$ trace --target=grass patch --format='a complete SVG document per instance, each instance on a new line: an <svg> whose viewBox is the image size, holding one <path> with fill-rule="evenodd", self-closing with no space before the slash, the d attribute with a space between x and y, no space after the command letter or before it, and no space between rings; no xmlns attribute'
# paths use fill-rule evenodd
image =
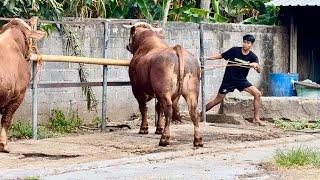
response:
<svg viewBox="0 0 320 180"><path fill-rule="evenodd" d="M62 135L66 133L76 132L80 129L78 128L83 125L83 120L80 118L78 116L75 112L71 111L66 115L60 110L52 110L49 120L47 123L38 126L38 139L48 138L61 136ZM10 138L25 139L30 139L32 136L32 126L31 122L27 121L17 121L12 124L12 126L10 130Z"/></svg>
<svg viewBox="0 0 320 180"><path fill-rule="evenodd" d="M313 148L307 148L299 147L297 148L293 148L289 150L282 150L278 149L276 152L275 157L275 163L277 167L285 168L289 168L305 166L309 166L313 167L320 168L320 153L317 149Z"/></svg>
<svg viewBox="0 0 320 180"><path fill-rule="evenodd" d="M95 117L92 121L92 125L96 128L97 128L101 127L102 121L101 117Z"/></svg>
<svg viewBox="0 0 320 180"><path fill-rule="evenodd" d="M24 177L23 180L39 180L41 178L37 177L29 176L31 177Z"/></svg>
<svg viewBox="0 0 320 180"><path fill-rule="evenodd" d="M276 127L287 130L300 130L308 128L313 129L320 129L320 119L317 119L315 122L309 123L308 120L304 119L300 120L293 120L291 121L279 119L274 119L274 123L276 126Z"/></svg>
<svg viewBox="0 0 320 180"><path fill-rule="evenodd" d="M304 129L308 127L308 121L304 119L302 120L298 120L288 121L280 119L274 119L274 124L275 122L276 127L281 128L287 130L299 130Z"/></svg>

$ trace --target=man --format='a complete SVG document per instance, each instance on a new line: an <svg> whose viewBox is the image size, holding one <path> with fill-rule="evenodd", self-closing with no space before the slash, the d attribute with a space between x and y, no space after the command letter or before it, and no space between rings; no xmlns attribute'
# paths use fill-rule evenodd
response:
<svg viewBox="0 0 320 180"><path fill-rule="evenodd" d="M212 108L216 105L222 102L225 97L227 93L232 92L236 89L240 91L246 91L251 94L254 98L254 112L253 123L264 126L266 124L260 120L259 110L261 106L261 92L246 79L247 76L250 69L248 68L236 66L227 66L225 72L224 77L218 94L215 99L209 102L206 106L206 112ZM218 53L209 59L221 59L223 58L232 62L240 61L242 62L246 62L259 73L261 72L261 68L259 64L257 56L250 50L255 40L253 35L248 34L243 37L243 47L234 47L223 53L222 54ZM229 62L228 64L233 64Z"/></svg>

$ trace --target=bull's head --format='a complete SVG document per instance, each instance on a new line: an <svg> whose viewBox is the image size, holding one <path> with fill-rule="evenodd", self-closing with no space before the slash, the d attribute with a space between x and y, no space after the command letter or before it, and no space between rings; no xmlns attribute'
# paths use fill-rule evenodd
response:
<svg viewBox="0 0 320 180"><path fill-rule="evenodd" d="M134 42L138 35L139 36L142 32L147 31L151 31L156 32L159 38L164 39L164 34L163 36L162 28L159 28L153 27L149 24L144 22L138 22L140 23L136 23L133 25L122 25L126 28L130 28L130 32L129 43L126 47L129 52L134 53L136 48L133 42Z"/></svg>
<svg viewBox="0 0 320 180"><path fill-rule="evenodd" d="M47 34L43 31L38 30L36 31L32 30L31 26L21 19L17 18L15 18L9 22L2 27L2 32L3 32L8 29L15 29L21 32L22 33L24 42L20 42L25 44L22 44L26 47L22 49L28 50L30 43L30 38L34 39L35 40L39 40L45 37L46 35ZM32 25L32 18L30 22ZM27 53L29 52L24 52Z"/></svg>
<svg viewBox="0 0 320 180"><path fill-rule="evenodd" d="M17 18L15 18L9 22L8 23L4 25L2 29L8 29L14 27L19 29L26 37L27 38L34 38L35 40L39 40L45 37L46 35L46 33L42 31L38 30L36 31L32 30L31 26L21 19Z"/></svg>

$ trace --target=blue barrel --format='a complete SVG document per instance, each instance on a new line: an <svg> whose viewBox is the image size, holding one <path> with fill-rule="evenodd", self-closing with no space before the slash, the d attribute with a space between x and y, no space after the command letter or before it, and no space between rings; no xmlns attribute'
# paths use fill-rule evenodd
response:
<svg viewBox="0 0 320 180"><path fill-rule="evenodd" d="M294 81L298 81L298 74L296 73L270 73L269 76L269 95L272 96L295 96L297 95L296 92L294 85Z"/></svg>

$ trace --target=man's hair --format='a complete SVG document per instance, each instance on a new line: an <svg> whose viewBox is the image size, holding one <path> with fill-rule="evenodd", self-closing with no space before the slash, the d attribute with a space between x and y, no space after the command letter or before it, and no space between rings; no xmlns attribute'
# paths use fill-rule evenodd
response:
<svg viewBox="0 0 320 180"><path fill-rule="evenodd" d="M251 41L249 42L254 43L255 39L253 35L249 34L247 34L243 36L243 41L246 40L247 41Z"/></svg>

